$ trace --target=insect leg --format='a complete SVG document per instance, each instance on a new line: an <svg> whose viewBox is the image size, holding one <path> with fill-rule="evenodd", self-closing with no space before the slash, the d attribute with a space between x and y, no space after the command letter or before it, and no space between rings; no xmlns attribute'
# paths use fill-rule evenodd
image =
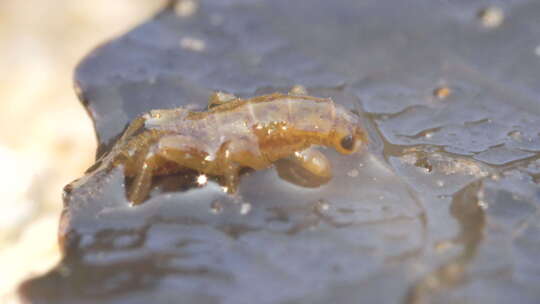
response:
<svg viewBox="0 0 540 304"><path fill-rule="evenodd" d="M141 116L139 116L131 122L123 133L122 138L128 138L130 137L142 128L144 127L145 122L145 118Z"/></svg>
<svg viewBox="0 0 540 304"><path fill-rule="evenodd" d="M207 151L211 150L206 142L200 140L191 136L177 135L169 135L161 138L156 145L155 154L165 159L174 163L179 167L189 168L198 171L202 171L206 173L213 173L206 170L207 164L205 163L212 163L213 161L204 160L207 155Z"/></svg>
<svg viewBox="0 0 540 304"><path fill-rule="evenodd" d="M239 182L239 178L240 166L234 159L235 153L233 145L230 141L221 146L219 153L219 166L222 172L223 179L223 183L226 188L226 192L230 194L236 193L238 186Z"/></svg>
<svg viewBox="0 0 540 304"><path fill-rule="evenodd" d="M152 161L155 153L150 153L154 147L154 144L148 141L142 143L143 148L139 149L133 157L133 161L124 164L125 166L125 172L130 176L135 176L127 192L128 200L134 205L141 204L147 197L151 187L153 174L154 176L155 163Z"/></svg>
<svg viewBox="0 0 540 304"><path fill-rule="evenodd" d="M227 167L224 174L224 184L226 188L226 191L231 194L236 193L237 189L238 189L239 179L239 174L240 168L237 164L233 163L232 163L227 166Z"/></svg>
<svg viewBox="0 0 540 304"><path fill-rule="evenodd" d="M153 171L153 167L149 161L144 160L139 168L136 173L135 178L130 186L128 193L128 199L132 204L136 205L140 204L145 200L149 193L152 181Z"/></svg>

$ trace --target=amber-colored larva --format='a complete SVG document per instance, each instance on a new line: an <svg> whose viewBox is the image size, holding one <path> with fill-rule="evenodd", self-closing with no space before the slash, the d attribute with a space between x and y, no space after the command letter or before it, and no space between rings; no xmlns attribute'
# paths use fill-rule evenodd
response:
<svg viewBox="0 0 540 304"><path fill-rule="evenodd" d="M327 98L320 98L304 95L276 93L243 100L224 93L215 93L210 99L209 108L205 111L192 111L182 108L159 110L153 110L135 119L127 128L122 136L110 152L102 160L102 164L115 166L123 165L125 177L133 177L133 182L127 192L129 200L135 205L144 201L149 192L153 176L176 173L185 168L192 169L204 174L218 177L228 193L235 193L238 185L240 169L247 167L257 170L268 168L277 160L288 158L315 175L329 175L330 166L324 155L311 147L315 145L331 147L343 154L351 154L368 141L366 134L360 125L358 116Z"/></svg>

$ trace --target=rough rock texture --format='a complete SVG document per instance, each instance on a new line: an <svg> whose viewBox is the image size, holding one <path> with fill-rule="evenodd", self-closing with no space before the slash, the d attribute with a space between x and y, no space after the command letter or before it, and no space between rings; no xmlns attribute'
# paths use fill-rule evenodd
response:
<svg viewBox="0 0 540 304"><path fill-rule="evenodd" d="M378 303L540 303L540 268L536 260L540 252L540 178L540 123L540 2L529 0L508 1L487 10L481 1L442 1L210 0L200 2L182 1L167 8L154 19L99 48L83 61L76 72L78 92L94 120L100 144L98 156L106 151L131 119L150 109L184 106L203 108L212 90L221 90L247 97L275 91L285 91L297 84L306 86L311 95L331 97L338 103L360 111L371 138L370 149L361 155L342 156L325 149L324 153L331 159L335 178L317 189L302 188L281 180L273 169L243 175L240 189L241 200L228 198L215 183L181 192L169 189L174 177L158 182L149 201L138 207L127 205L121 169L84 176L66 189L64 215L60 233L65 255L62 263L45 276L26 282L21 288L22 297L34 303L254 303Z"/></svg>

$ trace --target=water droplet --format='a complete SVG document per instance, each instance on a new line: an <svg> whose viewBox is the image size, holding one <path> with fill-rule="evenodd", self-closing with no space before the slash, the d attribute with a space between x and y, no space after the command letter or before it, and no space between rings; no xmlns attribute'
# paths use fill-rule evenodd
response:
<svg viewBox="0 0 540 304"><path fill-rule="evenodd" d="M350 177L357 177L359 175L359 171L357 169L353 169L349 171L348 171L347 175Z"/></svg>
<svg viewBox="0 0 540 304"><path fill-rule="evenodd" d="M516 141L520 141L522 139L522 135L520 131L517 131L515 130L508 133L508 135L513 139Z"/></svg>
<svg viewBox="0 0 540 304"><path fill-rule="evenodd" d="M479 18L482 25L487 28L495 28L501 25L504 19L504 13L502 9L501 8L492 6L481 10L478 14L478 18Z"/></svg>
<svg viewBox="0 0 540 304"><path fill-rule="evenodd" d="M250 203L242 203L240 209L240 214L244 215L248 214L251 210L252 207Z"/></svg>
<svg viewBox="0 0 540 304"><path fill-rule="evenodd" d="M206 184L208 180L207 176L204 174L202 174L197 177L197 182L199 186L203 186L206 185Z"/></svg>
<svg viewBox="0 0 540 304"><path fill-rule="evenodd" d="M442 86L437 88L433 91L433 95L440 100L443 100L449 97L452 92L450 88L446 86Z"/></svg>
<svg viewBox="0 0 540 304"><path fill-rule="evenodd" d="M489 206L487 202L483 200L478 200L478 205L481 209L485 210L488 209Z"/></svg>
<svg viewBox="0 0 540 304"><path fill-rule="evenodd" d="M218 92L214 92L210 97L210 102L215 104L219 104L226 103L232 101L236 99L236 96L232 94L221 91L216 91Z"/></svg>
<svg viewBox="0 0 540 304"><path fill-rule="evenodd" d="M479 190L477 193L477 196L478 200L483 200L485 196L485 194L483 190Z"/></svg>
<svg viewBox="0 0 540 304"><path fill-rule="evenodd" d="M326 200L322 199L321 199L316 202L315 207L316 211L321 212L327 211L329 208L330 207L328 202Z"/></svg>
<svg viewBox="0 0 540 304"><path fill-rule="evenodd" d="M290 91L290 94L295 95L308 95L307 90L304 86L300 85L296 85L292 87Z"/></svg>
<svg viewBox="0 0 540 304"><path fill-rule="evenodd" d="M181 47L187 50L198 52L199 52L203 51L206 47L206 45L204 41L203 40L191 37L185 37L181 39L180 44Z"/></svg>
<svg viewBox="0 0 540 304"><path fill-rule="evenodd" d="M178 1L174 8L175 13L180 17L187 17L191 16L196 13L197 9L198 9L198 5L197 1L191 0L180 0L182 1Z"/></svg>

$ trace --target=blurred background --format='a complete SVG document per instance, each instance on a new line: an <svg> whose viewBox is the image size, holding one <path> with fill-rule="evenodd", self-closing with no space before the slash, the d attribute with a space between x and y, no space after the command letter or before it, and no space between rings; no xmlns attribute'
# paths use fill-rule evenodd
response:
<svg viewBox="0 0 540 304"><path fill-rule="evenodd" d="M57 238L58 221L62 206L61 194L63 186L81 175L93 162L96 143L91 121L74 94L72 77L74 68L80 60L99 44L121 34L152 15L164 5L165 0L95 0L89 1L55 0L22 1L14 0L1 0L0 5L0 190L2 197L0 205L0 303L16 303L15 290L20 281L47 271L60 259Z"/></svg>

